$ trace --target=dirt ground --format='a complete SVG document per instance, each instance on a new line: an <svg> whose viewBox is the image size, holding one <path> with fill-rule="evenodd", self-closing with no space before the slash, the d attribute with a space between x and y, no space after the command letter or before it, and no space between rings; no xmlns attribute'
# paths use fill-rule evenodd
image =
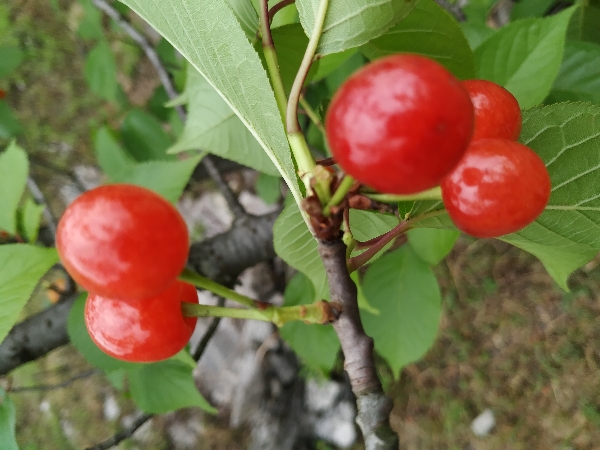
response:
<svg viewBox="0 0 600 450"><path fill-rule="evenodd" d="M600 449L600 336L599 303L600 261L593 261L570 278L571 292L561 292L535 258L500 241L461 239L445 262L435 268L443 293L444 312L437 343L421 362L406 367L397 381L381 363L381 375L396 403L391 421L400 434L402 450L457 449L491 450L522 449ZM0 80L0 88L11 86L8 97L27 131L18 141L32 156L33 174L52 192L66 177L60 173L74 161L92 162L90 131L96 122L114 118L115 110L87 92L82 70L86 44L77 39L71 23L79 12L77 1L11 0L0 5L0 18L9 18L10 28L0 31L0 43L21 43L31 55L10 80ZM130 401L118 395L102 375L96 374L72 383L68 389L14 394L18 415L18 428L23 450L77 449L104 440L118 429L123 418L135 410ZM56 382L91 368L68 346L39 361L21 368L12 375L14 386ZM205 424L206 448L219 449L240 448L240 435L216 419ZM487 437L476 438L470 428L471 421L486 408L492 410L497 424ZM168 419L156 419L143 448L164 449L171 448L164 431ZM140 69L119 75L127 86L141 85L150 71ZM114 395L120 410L118 419L106 420L106 401ZM48 303L42 296L28 307L29 314ZM135 448L130 442L119 448ZM49 164L57 166L54 171L48 169Z"/></svg>
<svg viewBox="0 0 600 450"><path fill-rule="evenodd" d="M600 309L598 284L600 273L594 260L571 277L569 294L560 290L534 257L499 241L461 239L447 261L437 268L444 295L444 313L437 343L424 360L405 369L399 382L393 384L391 391L396 401L392 422L403 438L402 449L568 449L597 449L600 436L599 369ZM470 430L470 422L488 407L496 417L496 427L487 438L476 438Z"/></svg>

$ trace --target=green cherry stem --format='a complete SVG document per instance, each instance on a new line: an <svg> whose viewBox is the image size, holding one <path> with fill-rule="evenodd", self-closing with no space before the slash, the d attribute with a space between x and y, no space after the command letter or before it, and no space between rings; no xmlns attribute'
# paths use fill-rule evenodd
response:
<svg viewBox="0 0 600 450"><path fill-rule="evenodd" d="M262 38L263 51L267 65L267 68L282 121L285 127L286 121L286 111L289 110L289 106L278 65L276 50L272 38L269 21L268 0L260 0L260 31ZM310 183L306 176L316 164L310 152L310 150L302 133L299 128L296 133L288 133L288 140L301 177L307 189L310 189ZM294 111L297 109L298 100L296 97L296 105Z"/></svg>
<svg viewBox="0 0 600 450"><path fill-rule="evenodd" d="M340 184L334 193L329 201L323 209L323 213L327 218L331 212L331 208L336 206L341 203L344 198L354 183L354 178L349 175L345 175Z"/></svg>
<svg viewBox="0 0 600 450"><path fill-rule="evenodd" d="M282 121L285 123L285 117L287 106L287 99L279 68L277 56L270 28L269 12L268 7L268 0L260 0L260 17L259 22L263 48L263 52L272 84L275 97Z"/></svg>
<svg viewBox="0 0 600 450"><path fill-rule="evenodd" d="M294 0L281 0L281 1L273 6L269 11L268 15L270 24L273 20L273 19L277 12L278 12L287 6L291 5L296 1Z"/></svg>
<svg viewBox="0 0 600 450"><path fill-rule="evenodd" d="M279 307L272 305L267 306L261 309L244 309L205 305L182 302L182 306L183 314L187 317L224 317L255 320L271 322L280 327L289 321L301 320L307 323L315 323L322 324L329 323L336 320L339 315L339 310L329 302L321 301L312 304L283 307Z"/></svg>
<svg viewBox="0 0 600 450"><path fill-rule="evenodd" d="M310 105L307 101L303 94L299 97L299 102L306 114L313 123L321 133L325 134L325 130L321 121L318 115L314 109Z"/></svg>
<svg viewBox="0 0 600 450"><path fill-rule="evenodd" d="M217 295L231 300L254 309L259 309L265 304L263 303L241 294L199 274L185 267L179 276L179 280L192 284L197 287L210 291Z"/></svg>
<svg viewBox="0 0 600 450"><path fill-rule="evenodd" d="M391 230L384 234L366 243L360 243L357 248L363 248L367 245L372 244L364 252L348 260L347 264L349 272L351 273L361 267L369 261L389 243L399 236L412 228L416 223L425 219L439 216L448 213L443 209L421 214L410 219L404 220Z"/></svg>
<svg viewBox="0 0 600 450"><path fill-rule="evenodd" d="M297 73L291 89L287 106L286 117L285 124L289 142L301 176L306 186L310 188L310 181L306 179L305 175L310 173L315 165L315 161L310 152L308 145L298 122L297 111L303 85L314 58L322 30L329 1L327 0L321 0L315 21L315 24L312 32L302 61ZM328 199L321 199L322 203L326 203Z"/></svg>
<svg viewBox="0 0 600 450"><path fill-rule="evenodd" d="M329 0L321 0L319 6L315 19L315 23L302 61L292 86L290 93L286 116L286 124L288 134L292 134L300 131L300 127L298 122L297 115L298 104L301 92L304 82L312 64L320 38L322 31L329 2Z"/></svg>
<svg viewBox="0 0 600 450"><path fill-rule="evenodd" d="M182 302L182 308L185 317L225 317L243 319L249 319L265 321L271 321L269 317L262 311L255 309L245 309L205 305L193 303Z"/></svg>
<svg viewBox="0 0 600 450"><path fill-rule="evenodd" d="M305 175L311 172L316 163L311 153L305 138L301 131L288 134L288 141L297 164L298 169L300 176L308 187L310 186L305 179Z"/></svg>
<svg viewBox="0 0 600 450"><path fill-rule="evenodd" d="M401 201L429 200L441 200L442 198L441 188L438 186L431 189L413 194L407 195L381 194L371 193L365 192L364 195L365 195L373 200L378 201L384 203L395 203Z"/></svg>

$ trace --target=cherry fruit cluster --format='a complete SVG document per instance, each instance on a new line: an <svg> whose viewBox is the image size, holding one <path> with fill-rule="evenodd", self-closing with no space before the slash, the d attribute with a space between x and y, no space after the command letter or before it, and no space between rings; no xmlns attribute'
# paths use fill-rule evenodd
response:
<svg viewBox="0 0 600 450"><path fill-rule="evenodd" d="M518 231L534 221L543 211L549 200L551 189L551 182L543 160L530 148L517 142L521 129L521 114L517 100L504 88L492 82L484 80L467 80L463 84L468 91L475 109L475 120L473 137L461 161L441 183L442 196L447 212L457 228L473 236L482 238L495 237Z"/></svg>
<svg viewBox="0 0 600 450"><path fill-rule="evenodd" d="M414 194L440 185L444 204L451 219L460 230L477 237L494 237L518 231L536 219L546 206L550 195L550 178L542 160L533 150L517 142L521 129L521 113L517 100L505 88L485 80L458 80L440 64L428 58L413 54L399 54L382 58L362 68L347 79L332 99L325 122L327 138L333 157L343 170L359 182L384 193L402 195Z"/></svg>
<svg viewBox="0 0 600 450"><path fill-rule="evenodd" d="M118 359L135 362L153 362L173 356L187 344L195 327L196 319L183 317L181 302L198 303L195 286L176 280L186 263L189 249L189 236L185 222L177 210L165 199L146 188L124 184L113 184L96 188L83 194L68 206L57 227L56 244L62 263L74 280L89 292L85 310L85 322L92 340L106 353Z"/></svg>

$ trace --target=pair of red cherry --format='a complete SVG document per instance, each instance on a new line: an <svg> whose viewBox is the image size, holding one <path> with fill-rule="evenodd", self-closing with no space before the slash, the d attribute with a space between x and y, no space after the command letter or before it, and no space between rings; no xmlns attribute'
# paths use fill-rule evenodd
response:
<svg viewBox="0 0 600 450"><path fill-rule="evenodd" d="M413 194L441 185L443 201L451 219L460 230L477 237L494 237L518 231L533 221L544 209L550 197L550 179L542 159L529 148L516 142L521 129L521 115L518 103L510 93L497 84L482 80L459 81L437 62L418 55L404 54L379 59L353 74L340 88L331 102L325 124L329 144L334 158L344 170L358 181L384 193L403 195Z"/></svg>
<svg viewBox="0 0 600 450"><path fill-rule="evenodd" d="M135 362L153 362L173 356L187 344L196 325L196 319L183 316L181 302L198 303L195 286L176 280L186 263L189 249L189 238L186 225L180 214L167 200L145 188L123 184L100 186L83 194L70 204L58 224L56 242L61 261L74 280L89 291L85 309L85 320L90 336L100 349L118 359Z"/></svg>

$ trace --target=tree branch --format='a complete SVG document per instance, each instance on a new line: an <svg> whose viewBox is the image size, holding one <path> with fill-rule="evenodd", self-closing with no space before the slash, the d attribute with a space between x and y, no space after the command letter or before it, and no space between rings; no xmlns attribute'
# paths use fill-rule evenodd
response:
<svg viewBox="0 0 600 450"><path fill-rule="evenodd" d="M248 216L238 223L232 230L191 246L188 263L192 269L222 284L234 283L241 272L247 268L274 257L272 228L279 211L262 216ZM7 373L19 366L43 356L52 350L69 343L66 327L67 318L72 305L76 298L76 293L65 296L56 304L14 326L0 345L0 376Z"/></svg>
<svg viewBox="0 0 600 450"><path fill-rule="evenodd" d="M385 395L376 370L373 355L373 340L365 333L360 317L357 299L357 289L349 274L346 263L346 245L339 239L329 241L320 240L318 246L320 255L324 263L329 285L331 302L335 302L341 305L342 312L338 320L333 326L340 340L345 359L344 367L349 377L352 389L357 399L357 422L363 434L366 450L398 450L398 437L389 424L389 415L393 407L393 401Z"/></svg>
<svg viewBox="0 0 600 450"><path fill-rule="evenodd" d="M46 201L43 193L33 178L30 175L27 179L27 186L33 198L37 204L44 206L43 215L46 220L48 228L49 228L53 236L56 234L56 220L52 214Z"/></svg>
<svg viewBox="0 0 600 450"><path fill-rule="evenodd" d="M188 261L189 266L197 272L225 286L229 286L234 284L239 274L248 267L252 267L260 262L269 260L276 256L273 246L273 226L280 213L280 210L261 216L250 215L240 220L236 221L235 226L228 231L214 238L192 245Z"/></svg>
<svg viewBox="0 0 600 450"><path fill-rule="evenodd" d="M60 383L48 385L38 385L30 386L14 387L10 387L7 391L11 393L15 393L33 391L45 391L58 389L63 388L70 386L73 382L79 380L84 379L96 374L101 373L99 369L92 369L74 376Z"/></svg>
<svg viewBox="0 0 600 450"><path fill-rule="evenodd" d="M45 355L52 350L68 343L69 339L66 328L67 317L77 295L73 294L65 297L56 304L30 317L24 321L14 326L0 345L0 375L3 375L21 365Z"/></svg>
<svg viewBox="0 0 600 450"><path fill-rule="evenodd" d="M221 321L222 317L214 317L211 322L211 323L199 342L197 346L192 353L192 357L196 362L200 360L208 344L215 333ZM219 298L218 303L219 308L225 305L225 298Z"/></svg>
<svg viewBox="0 0 600 450"><path fill-rule="evenodd" d="M110 17L140 46L155 69L169 99L174 100L179 95L175 88L167 71L154 48L143 35L136 30L120 13L104 0L92 0L95 6ZM235 195L224 180L213 162L210 156L205 156L202 160L202 164L225 198L231 211L236 218L242 218L246 213ZM175 109L180 119L185 122L187 118L187 114L181 105L176 105Z"/></svg>
<svg viewBox="0 0 600 450"><path fill-rule="evenodd" d="M117 445L121 442L131 437L141 426L154 417L154 414L144 414L133 422L131 426L124 430L116 434L110 438L92 447L85 448L87 450L106 450L112 447Z"/></svg>

